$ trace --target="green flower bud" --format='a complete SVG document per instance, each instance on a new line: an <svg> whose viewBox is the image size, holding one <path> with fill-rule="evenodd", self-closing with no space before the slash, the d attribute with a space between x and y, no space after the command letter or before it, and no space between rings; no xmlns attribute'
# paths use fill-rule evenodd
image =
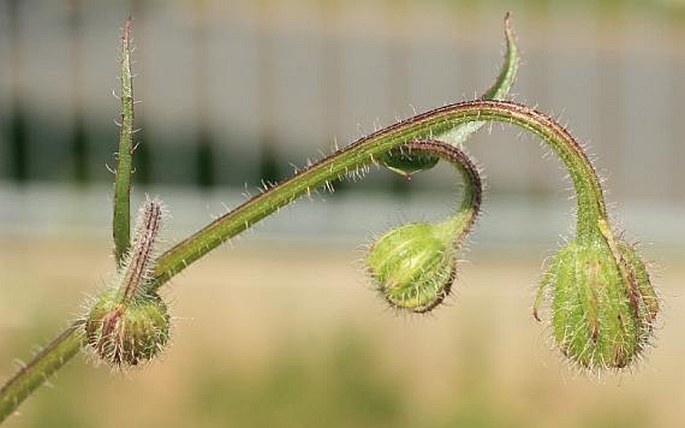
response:
<svg viewBox="0 0 685 428"><path fill-rule="evenodd" d="M86 321L85 329L87 341L102 360L115 367L134 366L151 359L158 354L168 341L169 335L169 319L166 306L159 295L153 294L139 296L127 302L122 302L121 293L115 289L104 293L92 309Z"/></svg>
<svg viewBox="0 0 685 428"><path fill-rule="evenodd" d="M367 267L375 285L389 303L395 307L415 312L427 312L442 302L449 293L456 274L455 248L453 242L454 236L446 226L426 223L411 223L389 231L374 244L366 259Z"/></svg>
<svg viewBox="0 0 685 428"><path fill-rule="evenodd" d="M599 237L593 240L574 240L561 249L553 259L540 287L549 285L551 289L552 332L555 340L565 355L581 366L588 369L621 368L626 367L637 358L649 342L655 318L659 309L658 299L650 282L647 270L633 248L623 242Z"/></svg>
<svg viewBox="0 0 685 428"><path fill-rule="evenodd" d="M397 148L388 152L381 157L380 162L390 170L408 178L415 173L433 168L441 160L438 156L425 153L411 153L405 148Z"/></svg>

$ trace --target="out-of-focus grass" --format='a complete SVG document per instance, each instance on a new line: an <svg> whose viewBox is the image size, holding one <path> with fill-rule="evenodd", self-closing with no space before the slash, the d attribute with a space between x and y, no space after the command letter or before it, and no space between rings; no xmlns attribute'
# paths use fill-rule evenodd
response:
<svg viewBox="0 0 685 428"><path fill-rule="evenodd" d="M167 295L176 316L173 346L154 365L125 374L111 374L106 367L94 368L78 358L53 381L55 387L43 389L21 407L21 414L8 420L6 427L394 427L678 427L685 418L685 371L681 362L685 353L685 340L680 332L685 312L680 294L685 272L682 265L668 268L658 281L667 303L664 327L659 330L658 346L636 374L590 380L565 367L556 352L549 349L544 328L532 322L529 310L532 288L539 274L540 255L472 254L472 262L463 266L454 300L433 315L417 317L396 316L367 288L365 278L355 262L361 254L353 250L310 247L293 248L273 245L244 245L211 256L174 281ZM27 358L30 347L49 338L77 311L84 292L93 292L112 271L108 245L97 242L0 241L0 271L3 279L0 293L0 374L9 374L13 357Z"/></svg>

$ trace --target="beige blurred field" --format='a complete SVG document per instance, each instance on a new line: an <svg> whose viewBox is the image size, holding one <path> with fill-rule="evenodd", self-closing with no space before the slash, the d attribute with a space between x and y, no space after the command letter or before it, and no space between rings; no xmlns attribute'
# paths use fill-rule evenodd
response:
<svg viewBox="0 0 685 428"><path fill-rule="evenodd" d="M350 248L241 242L237 247L223 249L190 269L166 290L176 320L173 345L151 366L124 374L113 374L105 367L95 368L79 357L57 376L51 388L45 388L26 402L6 427L568 427L681 427L685 422L685 337L680 329L685 325L685 303L682 296L685 265L676 259L666 260L658 281L666 305L655 347L634 373L591 378L574 373L549 346L546 329L529 316L532 291L539 274L542 255L514 256L510 253L477 253L462 268L454 299L430 316L409 317L393 314L369 288L359 265L360 251ZM34 346L56 333L79 309L78 302L105 282L113 269L106 242L10 239L0 242L0 358L0 377L10 374L14 357L26 359Z"/></svg>

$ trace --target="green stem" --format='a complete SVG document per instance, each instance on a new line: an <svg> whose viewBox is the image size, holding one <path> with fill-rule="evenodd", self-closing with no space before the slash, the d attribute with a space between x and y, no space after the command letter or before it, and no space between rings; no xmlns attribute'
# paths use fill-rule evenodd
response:
<svg viewBox="0 0 685 428"><path fill-rule="evenodd" d="M74 323L38 353L33 358L29 363L24 366L7 382L0 388L0 422L12 414L19 404L56 372L81 350L84 345L81 329L83 322L79 321Z"/></svg>
<svg viewBox="0 0 685 428"><path fill-rule="evenodd" d="M130 246L130 195L132 168L133 146L133 132L134 110L131 65L131 41L132 21L130 17L125 23L122 37L120 67L120 90L121 112L120 137L117 158L117 166L115 179L113 225L114 253L118 268L122 265Z"/></svg>
<svg viewBox="0 0 685 428"><path fill-rule="evenodd" d="M367 136L298 173L291 178L267 190L214 221L160 256L154 273L155 281L152 287L158 288L172 277L213 249L311 190L374 162L381 155L405 143L444 134L460 124L478 121L495 121L515 124L541 137L560 158L568 170L576 191L577 213L577 233L580 238L597 233L597 223L607 215L599 179L587 157L571 135L551 118L526 106L510 102L478 100L448 105L413 117ZM17 407L19 403L77 352L82 343L80 337L80 323L76 323L56 339L25 368L16 373L0 391L1 421Z"/></svg>
<svg viewBox="0 0 685 428"><path fill-rule="evenodd" d="M464 239L468 236L479 213L482 200L482 183L477 167L463 151L451 145L439 140L421 140L407 143L402 147L412 153L416 152L438 157L450 163L460 174L463 184L462 203L456 212L441 224L450 232L446 235L453 235L453 231L459 231L454 238L454 247L459 247Z"/></svg>
<svg viewBox="0 0 685 428"><path fill-rule="evenodd" d="M576 191L577 205L577 233L580 238L596 232L598 220L607 216L599 179L587 157L574 139L563 127L547 116L523 105L501 101L471 101L448 105L405 120L361 139L253 198L221 217L164 253L158 260L155 272L155 288L159 286L216 247L311 190L352 171L375 162L380 155L409 141L429 138L433 135L439 135L461 124L476 121L497 121L515 124L540 136L560 158L568 170Z"/></svg>
<svg viewBox="0 0 685 428"><path fill-rule="evenodd" d="M401 162L395 163L405 172L404 165L416 165L415 160L428 159L443 160L449 162L461 176L464 188L461 205L446 220L439 223L423 222L413 222L399 226L388 231L376 240L369 249L365 261L366 269L373 282L374 287L393 309L415 313L427 313L442 303L449 294L457 274L457 260L479 212L482 199L482 184L478 170L463 150L452 145L438 140L421 140L410 142L394 150Z"/></svg>

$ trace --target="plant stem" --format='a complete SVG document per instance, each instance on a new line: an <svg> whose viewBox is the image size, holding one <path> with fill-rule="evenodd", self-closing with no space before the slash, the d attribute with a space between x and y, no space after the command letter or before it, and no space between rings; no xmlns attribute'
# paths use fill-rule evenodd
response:
<svg viewBox="0 0 685 428"><path fill-rule="evenodd" d="M450 163L459 173L463 182L463 189L462 201L458 211L457 217L462 214L466 214L470 218L469 222L472 223L479 212L482 201L483 193L482 189L483 185L477 167L463 151L439 140L417 140L406 143L403 147L410 153L417 152L436 156ZM447 223L454 220L448 219Z"/></svg>
<svg viewBox="0 0 685 428"><path fill-rule="evenodd" d="M25 399L35 390L45 382L50 376L56 372L81 350L84 344L81 329L83 321L75 322L33 357L31 361L20 369L9 381L4 384L0 390L0 422L10 415L19 405Z"/></svg>
<svg viewBox="0 0 685 428"><path fill-rule="evenodd" d="M120 85L121 117L119 146L117 156L117 166L115 179L113 225L114 253L118 268L121 266L130 246L130 194L131 184L133 147L133 132L134 110L131 65L131 45L132 21L130 17L125 23L122 37L120 65Z"/></svg>
<svg viewBox="0 0 685 428"><path fill-rule="evenodd" d="M369 135L298 173L291 178L269 189L222 216L160 256L155 271L155 284L152 288L158 287L192 263L227 240L247 229L262 219L314 189L357 169L375 162L375 158L404 143L429 138L433 135L439 135L461 124L476 121L496 121L516 124L541 137L560 158L566 167L575 187L577 203L577 232L580 237L597 230L597 220L607 217L600 182L590 162L578 144L568 132L551 118L524 105L501 101L472 101L449 105L416 116Z"/></svg>
<svg viewBox="0 0 685 428"><path fill-rule="evenodd" d="M599 221L607 217L600 182L590 162L578 144L564 128L549 117L528 107L511 102L479 100L452 104L418 115L371 134L340 150L299 172L291 178L267 190L214 221L160 256L154 272L154 283L150 286L152 290L157 289L172 277L222 243L314 189L375 162L376 158L394 148L411 141L428 139L435 135L441 135L464 123L490 121L515 124L541 137L560 158L568 170L576 191L577 215L576 231L580 237L595 233ZM77 353L82 344L80 328L82 322L77 322L58 337L42 352L35 356L29 365L16 373L0 390L0 422L53 373Z"/></svg>
<svg viewBox="0 0 685 428"><path fill-rule="evenodd" d="M477 167L463 151L451 145L438 140L422 140L407 143L403 147L412 152L418 152L436 156L451 163L460 174L463 184L463 192L461 205L455 214L442 222L442 226L448 231L447 235L454 235L453 246L459 249L471 231L481 209L483 194L483 184ZM459 231L455 235L454 231Z"/></svg>

